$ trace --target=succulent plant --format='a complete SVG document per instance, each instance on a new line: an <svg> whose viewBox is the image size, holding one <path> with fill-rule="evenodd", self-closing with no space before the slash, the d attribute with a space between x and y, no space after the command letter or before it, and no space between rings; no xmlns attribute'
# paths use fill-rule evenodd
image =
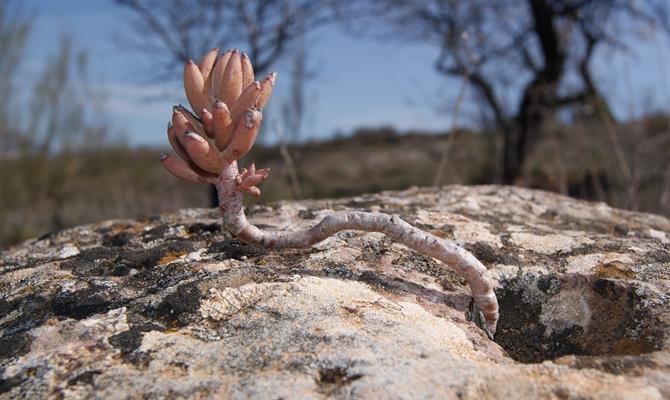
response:
<svg viewBox="0 0 670 400"><path fill-rule="evenodd" d="M261 110L271 95L277 75L273 72L261 81L255 81L253 67L247 55L236 50L230 50L218 56L218 49L213 49L205 55L199 65L189 59L184 68L184 84L186 95L193 112L181 105L174 106L171 120L167 129L168 139L178 158L165 154L161 156L162 163L168 171L179 178L195 183L215 183L225 166L236 161L245 156L254 145L262 120ZM259 196L261 191L256 185L268 176L270 170L264 169L256 170L253 163L242 175L237 187L241 190Z"/></svg>
<svg viewBox="0 0 670 400"><path fill-rule="evenodd" d="M254 81L253 67L247 55L236 50L230 50L218 56L218 48L206 53L199 65L189 60L184 67L184 84L186 95L193 112L180 105L174 107L171 121L167 127L168 139L178 157L161 154L161 160L165 168L178 178L197 183L213 183L216 187L224 228L240 240L269 248L307 248L342 230L350 229L381 232L412 249L438 259L461 274L468 281L473 297L473 303L467 317L476 323L492 339L498 322L498 304L491 281L485 276L486 268L470 253L456 244L423 231L395 216L382 213L354 212L333 213L311 228L297 231L263 231L247 221L242 202L242 192L258 196L262 193L257 185L269 176L269 169L257 169L253 161L248 168L239 171L237 161L248 153L255 142L262 120L262 110L271 95L277 76L273 73L261 81Z"/></svg>

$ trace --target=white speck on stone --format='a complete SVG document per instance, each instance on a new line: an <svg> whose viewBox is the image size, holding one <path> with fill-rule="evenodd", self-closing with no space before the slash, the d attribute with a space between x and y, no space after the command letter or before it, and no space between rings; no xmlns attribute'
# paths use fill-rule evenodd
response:
<svg viewBox="0 0 670 400"><path fill-rule="evenodd" d="M355 261L355 259L361 255L362 251L359 249L348 247L336 246L332 246L319 253L310 254L309 259L314 261L319 260L326 260L334 262L345 263L350 263Z"/></svg>
<svg viewBox="0 0 670 400"><path fill-rule="evenodd" d="M634 246L630 246L629 248L628 246L628 250L637 253L645 253L648 252L644 249L640 247Z"/></svg>
<svg viewBox="0 0 670 400"><path fill-rule="evenodd" d="M438 227L446 224L454 227L454 239L460 243L470 243L485 242L493 247L500 248L503 246L499 237L490 232L491 225L485 222L477 221L465 217L461 215L433 210L423 210L421 209L417 211L416 223Z"/></svg>
<svg viewBox="0 0 670 400"><path fill-rule="evenodd" d="M526 229L526 227L521 225L511 224L510 224L506 226L506 231L510 233L515 232L524 232Z"/></svg>
<svg viewBox="0 0 670 400"><path fill-rule="evenodd" d="M489 230L490 224L476 221L472 221L465 224L459 224L454 230L454 238L457 242L470 243L485 242L490 245L497 248L502 248L503 246L502 242L499 236L492 234Z"/></svg>
<svg viewBox="0 0 670 400"><path fill-rule="evenodd" d="M540 315L540 322L548 328L559 332L571 326L576 325L586 328L588 325L592 314L587 300L584 295L583 291L578 288L574 290L565 290L561 292L542 305L542 311Z"/></svg>
<svg viewBox="0 0 670 400"><path fill-rule="evenodd" d="M633 260L628 254L610 253L594 253L596 254L591 254L567 257L568 264L566 268L566 273L587 273L594 272L597 267L601 265L616 262L628 265L633 264Z"/></svg>
<svg viewBox="0 0 670 400"><path fill-rule="evenodd" d="M81 251L75 246L69 245L65 245L56 255L56 257L60 259L67 258L78 255Z"/></svg>
<svg viewBox="0 0 670 400"><path fill-rule="evenodd" d="M496 265L495 269L490 269L486 272L485 276L491 279L495 282L498 282L498 287L502 286L499 283L512 278L516 277L519 272L519 267L514 265Z"/></svg>
<svg viewBox="0 0 670 400"><path fill-rule="evenodd" d="M561 251L568 251L585 244L593 244L594 241L582 235L578 235L570 236L562 234L551 234L541 235L529 233L512 233L511 240L514 244L524 249L538 253L548 255Z"/></svg>
<svg viewBox="0 0 670 400"><path fill-rule="evenodd" d="M203 256L203 254L208 250L204 249L201 249L194 252L189 253L181 257L180 256L180 261L189 262L202 260Z"/></svg>
<svg viewBox="0 0 670 400"><path fill-rule="evenodd" d="M200 313L204 318L208 318L214 321L220 321L250 305L260 300L262 296L263 291L266 287L273 288L271 284L266 286L251 284L249 285L244 285L238 288L228 288L218 289L214 288L210 289L207 298L203 299L200 308Z"/></svg>
<svg viewBox="0 0 670 400"><path fill-rule="evenodd" d="M464 209L467 209L473 211L478 211L482 209L474 197L466 197L462 205Z"/></svg>
<svg viewBox="0 0 670 400"><path fill-rule="evenodd" d="M662 231L650 228L647 233L648 233L649 237L660 240L662 243L666 244L670 243L670 239L668 239L666 233Z"/></svg>
<svg viewBox="0 0 670 400"><path fill-rule="evenodd" d="M225 271L229 270L237 265L234 260L226 260L215 262L203 262L200 266L202 269L214 272Z"/></svg>
<svg viewBox="0 0 670 400"><path fill-rule="evenodd" d="M522 270L524 275L542 276L547 275L551 272L544 266L536 265L530 265L528 266L524 266Z"/></svg>

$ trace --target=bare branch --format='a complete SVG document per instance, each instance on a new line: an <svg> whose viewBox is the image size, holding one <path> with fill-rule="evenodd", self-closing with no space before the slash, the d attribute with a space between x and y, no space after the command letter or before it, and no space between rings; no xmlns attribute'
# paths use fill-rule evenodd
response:
<svg viewBox="0 0 670 400"><path fill-rule="evenodd" d="M285 54L295 39L315 29L336 21L343 15L351 15L347 11L349 2L339 6L334 2L316 2L308 0L287 1L279 0L194 0L188 3L178 0L115 0L119 4L129 10L135 18L132 27L135 34L134 40L142 50L156 54L158 50L164 55L161 68L172 73L176 72L186 60L195 58L211 48L237 43L243 45L254 62L256 70L259 74L267 73L272 64ZM155 66L152 66L152 74L155 75Z"/></svg>
<svg viewBox="0 0 670 400"><path fill-rule="evenodd" d="M386 26L407 40L433 44L440 50L434 66L438 72L450 76L467 77L495 118L496 123L505 136L503 160L517 160L503 167L506 182L512 183L521 172L524 155L543 122L562 107L580 105L597 97L604 109L608 108L605 100L599 95L588 65L596 46L625 50L632 38L641 36L658 26L668 26L669 2L660 0L644 0L633 2L626 0L528 0L513 2L486 0L459 1L455 0L395 0L375 2L386 7L383 17ZM505 106L495 94L504 92L511 81L513 87L521 88L520 100L516 107ZM582 78L582 87L564 96L568 74L576 74ZM584 43L586 48L584 52L579 51Z"/></svg>

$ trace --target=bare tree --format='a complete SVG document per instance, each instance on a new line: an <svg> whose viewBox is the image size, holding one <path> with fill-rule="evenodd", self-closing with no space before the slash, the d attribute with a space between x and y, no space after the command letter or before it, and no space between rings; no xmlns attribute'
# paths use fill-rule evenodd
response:
<svg viewBox="0 0 670 400"><path fill-rule="evenodd" d="M664 0L522 0L514 1L474 0L470 1L450 0L395 0L390 2L382 2L387 11L383 14L384 18L392 21L392 29L407 39L428 42L439 47L440 52L435 62L436 70L447 76L465 78L486 105L503 136L503 182L512 183L519 178L526 157L543 122L555 116L558 111L566 107L585 106L593 112L610 117L607 103L598 88L590 64L598 47L626 49L627 42L642 28L651 28L667 24L668 3ZM511 93L504 90L509 87L513 89Z"/></svg>
<svg viewBox="0 0 670 400"><path fill-rule="evenodd" d="M155 62L159 63L166 75L177 76L185 61L205 53L209 49L223 45L228 46L232 44L242 46L254 63L255 71L261 74L267 73L270 67L291 49L295 40L317 28L338 20L345 15L351 15L356 7L355 2L295 0L115 0L133 13L132 27L135 34L131 39L137 49L151 56L153 63L152 75L156 76Z"/></svg>
<svg viewBox="0 0 670 400"><path fill-rule="evenodd" d="M294 150L292 155L286 142L297 143L303 131L307 114L308 102L306 96L306 83L315 77L315 73L308 67L308 55L304 45L304 40L292 57L291 80L290 92L288 98L281 103L280 120L273 120L273 130L277 133L279 150L284 163L293 198L298 199L303 198L303 191L299 178L295 160L301 158L298 149Z"/></svg>
<svg viewBox="0 0 670 400"><path fill-rule="evenodd" d="M31 24L18 3L14 2L0 2L0 94L3 100L0 104L0 159L3 153L9 154L15 152L20 139L20 135L16 119L12 117L18 107L16 96L12 96L16 89L16 80L28 36L30 32Z"/></svg>
<svg viewBox="0 0 670 400"><path fill-rule="evenodd" d="M62 36L59 45L46 61L42 71L36 75L33 83L21 74L22 61L26 58L26 46L32 19L21 7L21 2L0 2L0 95L3 99L0 105L0 155L2 184L0 188L0 220L4 220L0 232L0 245L48 229L59 229L69 224L64 208L71 199L79 194L78 177L83 168L82 152L98 148L104 144L109 127L102 113L103 99L86 81L87 60L86 52L76 49L68 36Z"/></svg>

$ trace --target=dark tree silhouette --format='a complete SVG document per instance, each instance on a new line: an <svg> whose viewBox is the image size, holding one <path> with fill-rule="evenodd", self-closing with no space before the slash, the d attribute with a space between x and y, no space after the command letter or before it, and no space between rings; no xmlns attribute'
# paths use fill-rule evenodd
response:
<svg viewBox="0 0 670 400"><path fill-rule="evenodd" d="M381 14L393 31L406 39L432 43L441 49L435 63L436 70L445 75L466 79L483 101L503 135L503 182L512 184L519 178L527 154L542 123L564 108L577 106L599 113L609 114L607 103L599 91L590 66L595 52L602 46L624 51L630 39L658 26L667 28L668 0L525 0L507 1L483 0L394 0L382 2L386 11ZM510 96L504 96L504 87L518 88L520 92ZM506 98L519 98L511 105Z"/></svg>

